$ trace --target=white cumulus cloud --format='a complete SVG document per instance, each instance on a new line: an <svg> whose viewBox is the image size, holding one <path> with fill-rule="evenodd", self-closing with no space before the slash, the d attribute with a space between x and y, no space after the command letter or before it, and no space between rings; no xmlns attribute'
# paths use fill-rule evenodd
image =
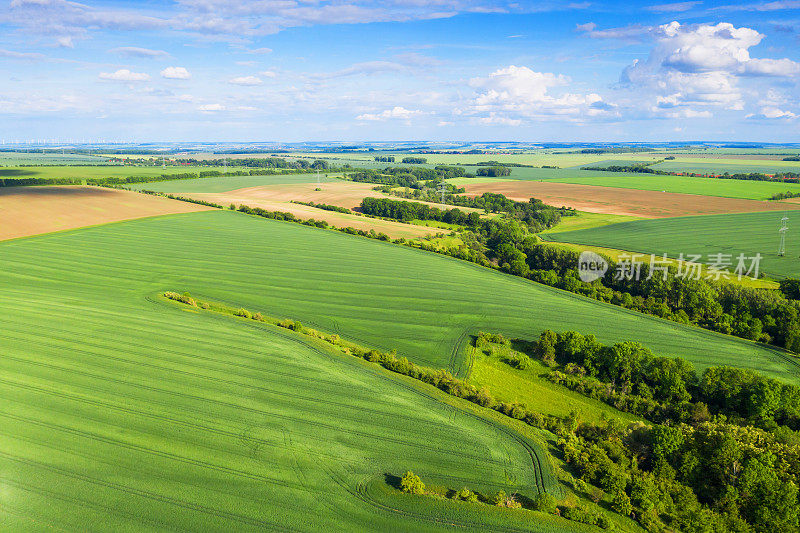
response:
<svg viewBox="0 0 800 533"><path fill-rule="evenodd" d="M729 23L684 25L674 21L652 30L657 42L645 61L636 60L622 72L620 81L622 86L632 89L637 98L654 114L670 117L683 116L704 116L715 108L742 110L745 106L745 95L739 83L742 77L790 77L800 73L800 64L788 59L752 58L749 50L763 41L766 36L751 28L737 27ZM675 110L683 105L688 109L682 113ZM697 110L698 106L705 108L705 114L702 110Z"/></svg>
<svg viewBox="0 0 800 533"><path fill-rule="evenodd" d="M583 94L568 92L557 92L553 90L570 84L570 78L560 74L535 71L527 67L511 65L491 73L488 77L471 79L469 85L477 91L467 109L463 110L463 114L477 116L482 123L493 124L518 125L524 118L541 119L559 117L578 119L609 114L613 111L613 106L605 102L599 94L593 93Z"/></svg>
<svg viewBox="0 0 800 533"><path fill-rule="evenodd" d="M415 116L423 114L421 110L410 110L400 106L395 106L394 108L385 110L381 113L375 114L366 113L358 116L356 120L379 121L394 119L403 119L407 120Z"/></svg>

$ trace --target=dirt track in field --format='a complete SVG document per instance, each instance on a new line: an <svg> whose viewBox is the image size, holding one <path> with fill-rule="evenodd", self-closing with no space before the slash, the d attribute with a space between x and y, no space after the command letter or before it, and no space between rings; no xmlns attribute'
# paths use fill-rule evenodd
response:
<svg viewBox="0 0 800 533"><path fill-rule="evenodd" d="M129 191L83 186L36 186L32 187L10 187L0 188L0 240L4 240L81 227L159 215L200 211L212 209L204 206Z"/></svg>
<svg viewBox="0 0 800 533"><path fill-rule="evenodd" d="M716 197L655 191L649 191L585 185L516 180L512 181L466 184L467 195L477 196L486 192L500 193L519 201L526 201L531 198L537 198L550 205L571 207L581 211L597 213L625 215L649 218L661 218L690 215L738 213L792 209L800 209L800 204L789 207L784 203L778 202Z"/></svg>

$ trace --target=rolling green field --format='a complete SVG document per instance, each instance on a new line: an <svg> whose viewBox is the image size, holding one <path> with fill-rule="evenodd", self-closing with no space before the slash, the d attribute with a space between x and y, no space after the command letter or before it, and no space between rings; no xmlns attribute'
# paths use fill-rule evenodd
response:
<svg viewBox="0 0 800 533"><path fill-rule="evenodd" d="M479 329L532 339L544 328L595 333L602 342L640 340L659 355L684 357L698 366L729 364L752 368L792 382L800 382L798 367L772 348L624 310L444 256L334 232L253 217L229 211L213 211L194 214L158 217L0 243L7 272L19 272L30 291L44 285L53 297L68 297L69 289L86 294L71 298L102 298L107 287L118 282L120 291L146 306L145 295L165 290L187 291L204 298L293 319L362 344L388 351L394 349L419 363L463 373L464 349L470 334ZM4 285L18 287L22 280L11 278Z"/></svg>
<svg viewBox="0 0 800 533"><path fill-rule="evenodd" d="M674 161L667 161L653 165L652 169L674 172L706 173L721 174L727 172L731 174L738 173L759 173L772 174L782 172L800 172L800 163L796 162L768 160L723 160L689 159L680 158Z"/></svg>
<svg viewBox="0 0 800 533"><path fill-rule="evenodd" d="M684 176L643 175L630 173L622 175L606 172L603 176L567 177L555 178L548 181L586 185L591 185L641 190L660 191L701 195L761 200L765 200L776 193L789 191L794 192L800 192L800 184L725 179L699 178Z"/></svg>
<svg viewBox="0 0 800 533"><path fill-rule="evenodd" d="M107 156L95 156L83 154L59 153L44 153L46 154L32 152L28 153L22 152L0 152L0 166L24 165L37 164L59 165L102 164L112 164L107 162Z"/></svg>
<svg viewBox="0 0 800 533"><path fill-rule="evenodd" d="M195 173L217 170L221 171L220 167L192 166L168 166L164 169L160 166L140 166L102 165L96 166L65 165L37 167L33 166L13 167L0 167L0 179L27 178L54 179L61 178L82 179L99 178L141 176L159 176L163 174L172 174ZM238 170L251 170L240 167L228 166L228 171L232 172Z"/></svg>
<svg viewBox="0 0 800 533"><path fill-rule="evenodd" d="M151 190L166 193L214 193L225 192L237 189L257 186L304 183L314 183L318 180L315 172L305 174L293 174L250 176L234 176L192 179L130 184L125 185L135 190ZM340 181L332 177L326 178L321 172L320 179L321 183Z"/></svg>
<svg viewBox="0 0 800 533"><path fill-rule="evenodd" d="M674 258L681 254L702 254L704 262L709 254L731 254L735 257L742 253L749 257L760 252L763 257L760 263L761 270L771 275L779 277L796 277L800 272L800 245L791 231L787 234L785 257L777 257L781 212L756 213L696 216L643 220L615 224L590 229L548 234L548 239L580 244L601 246L658 255L665 253ZM796 211L788 213L790 228L794 219L800 218Z"/></svg>
<svg viewBox="0 0 800 533"><path fill-rule="evenodd" d="M521 492L535 496L543 487L557 491L546 455L536 444L509 429L497 416L486 419L448 404L455 400L338 353L275 327L246 325L237 319L188 311L176 305L149 299L121 279L96 277L92 286L52 280L46 269L31 273L37 279L26 289L4 290L2 379L3 403L0 412L0 528L7 530L158 531L175 530L296 531L388 529L443 530L423 504L414 514L393 511L392 501L376 503L365 491L364 486L411 469L434 480L460 487L465 484L488 491L505 488L505 472L515 475ZM502 531L511 516L486 516L451 503L451 518L473 530L488 527ZM569 531L566 522L544 518L542 528L525 512L528 531ZM42 337L40 324L47 324L48 338Z"/></svg>

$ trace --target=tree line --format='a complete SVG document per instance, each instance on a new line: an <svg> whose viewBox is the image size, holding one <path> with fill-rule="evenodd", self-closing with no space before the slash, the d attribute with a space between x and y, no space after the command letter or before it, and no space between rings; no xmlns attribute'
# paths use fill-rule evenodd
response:
<svg viewBox="0 0 800 533"><path fill-rule="evenodd" d="M0 187L34 186L45 185L82 185L82 179L64 178L30 178L8 179L4 179L0 178Z"/></svg>
<svg viewBox="0 0 800 533"><path fill-rule="evenodd" d="M763 173L754 172L748 173L733 173L725 172L719 175L714 175L694 173L687 172L683 173L653 169L648 166L659 162L646 164L620 165L612 165L601 167L597 166L589 167L582 167L582 170L617 172L626 173L624 172L644 173L662 175L682 175L694 177L756 181L767 181L793 183L800 183L800 173L792 172L783 172L770 175Z"/></svg>
<svg viewBox="0 0 800 533"><path fill-rule="evenodd" d="M478 176L498 177L505 176L509 176L511 173L511 169L506 166L494 165L496 166L478 168L476 174Z"/></svg>
<svg viewBox="0 0 800 533"><path fill-rule="evenodd" d="M792 198L800 197L800 192L794 192L788 191L784 193L776 193L768 199L774 201Z"/></svg>
<svg viewBox="0 0 800 533"><path fill-rule="evenodd" d="M294 201L291 203L295 203L324 210L342 213L353 213L350 209L335 205L316 203L312 201L307 202L299 201Z"/></svg>
<svg viewBox="0 0 800 533"><path fill-rule="evenodd" d="M416 219L423 220L433 220L466 226L481 236L498 241L502 240L507 220L484 219L476 212L468 212L458 209L443 210L418 202L411 202L380 198L368 198L363 198L360 209L363 213L393 219L404 222ZM471 198L465 202L473 207L482 207L488 212L504 214L508 219L524 224L529 231L539 231L551 227L560 221L562 214L570 214L572 211L559 209L532 198L527 203L510 200L501 194L485 193L478 199Z"/></svg>
<svg viewBox="0 0 800 533"><path fill-rule="evenodd" d="M634 423L626 428L611 419L597 425L580 422L575 412L560 423L558 445L579 477L575 485L579 491L592 494L591 483L612 497L612 510L635 519L648 531L796 531L798 526L798 483L800 476L800 436L796 431L800 417L800 389L747 370L726 367L710 368L698 376L684 359L655 357L647 348L633 341L602 346L593 336L571 331L556 333L545 329L535 342L518 341L527 346L525 352L560 370L550 372L551 381L649 419L653 424ZM491 351L491 343L510 343L501 336L481 333L475 341L476 347ZM641 408L656 403L661 409Z"/></svg>
<svg viewBox="0 0 800 533"><path fill-rule="evenodd" d="M591 283L581 281L577 270L579 255L577 251L546 243L533 243L530 247L524 248L527 270L520 267L519 273L535 281L627 308L686 324L691 324L723 333L780 346L800 353L800 302L788 299L779 291L766 291L702 278L680 277L676 266L669 265L666 272L651 272L650 264L642 264L639 279L627 279L617 275L620 264L606 257L609 267L603 277Z"/></svg>
<svg viewBox="0 0 800 533"><path fill-rule="evenodd" d="M690 363L681 358L655 357L648 348L637 342L626 342L603 346L594 336L571 331L556 333L546 329L540 335L531 352L550 365L560 365L561 371L554 373L553 381L602 400L621 410L633 413L655 422L687 423L708 421L715 415L724 415L727 421L744 426L750 425L769 430L783 425L794 431L800 430L800 388L759 374L751 370L728 367L709 367L698 375Z"/></svg>
<svg viewBox="0 0 800 533"><path fill-rule="evenodd" d="M381 170L363 169L347 174L347 178L353 181L392 186L406 187L414 189L421 189L427 184L423 182L437 182L448 179L468 176L462 167L457 166L439 165L433 168L387 167Z"/></svg>

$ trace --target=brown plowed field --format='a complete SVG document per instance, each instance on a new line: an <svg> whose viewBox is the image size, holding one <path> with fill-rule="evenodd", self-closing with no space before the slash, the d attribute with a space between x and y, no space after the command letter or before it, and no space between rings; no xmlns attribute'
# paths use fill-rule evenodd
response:
<svg viewBox="0 0 800 533"><path fill-rule="evenodd" d="M0 188L0 240L9 239L112 222L158 215L208 210L212 208L161 197L152 196L129 191L83 186L36 186L32 187L10 187Z"/></svg>
<svg viewBox="0 0 800 533"><path fill-rule="evenodd" d="M550 205L571 207L583 211L597 213L626 215L650 218L660 218L689 215L737 213L793 209L800 208L798 204L788 208L786 203L778 202L703 196L699 195L572 184L515 180L509 181L466 184L467 195L477 196L487 192L501 193L510 198L520 201L526 201L530 198L537 198Z"/></svg>

